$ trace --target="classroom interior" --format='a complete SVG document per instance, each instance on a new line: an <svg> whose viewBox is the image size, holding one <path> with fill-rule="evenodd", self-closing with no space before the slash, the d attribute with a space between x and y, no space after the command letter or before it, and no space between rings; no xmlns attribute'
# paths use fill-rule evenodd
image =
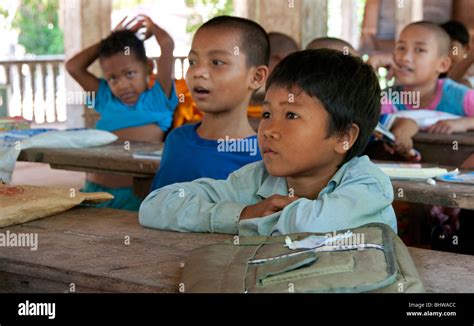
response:
<svg viewBox="0 0 474 326"><path fill-rule="evenodd" d="M136 212L106 208L83 207L75 203L61 212L50 211L47 217L0 228L0 232L33 232L39 234L39 251L20 248L0 249L0 257L5 263L0 263L0 292L71 292L70 284L74 282L74 292L183 292L180 281L184 262L195 248L234 239L230 235L177 233L147 229L138 224ZM267 32L278 32L291 36L302 51L312 39L325 36L337 37L351 43L365 61L375 54L392 53L398 35L406 25L423 19L438 24L454 19L465 25L470 34L470 45L474 48L474 1L468 0L335 0L228 0L232 5L231 14L258 22ZM95 128L100 115L85 104L48 98L46 88L50 83L57 95L62 92L81 93L83 89L66 70L65 63L81 50L106 37L126 12L133 16L148 8L167 5L172 6L172 1L72 0L60 0L58 8L59 22L63 34L64 54L15 58L0 58L0 70L3 74L0 119L15 116L28 121L28 129L50 128L62 130L73 128ZM427 292L457 293L474 291L474 183L444 182L430 179L393 178L394 205L398 225L398 235L407 247ZM142 199L148 195L153 178L160 165L159 159L138 155L163 149L163 142L150 143L133 141L127 144L118 141L95 147L70 149L35 147L21 149L7 186L16 187L26 186L59 187L78 193L86 181L86 173L105 173L116 176L126 176L133 180L134 195ZM462 173L474 173L474 130L441 135L420 131L413 137L413 147L421 156L420 167L458 170ZM174 58L174 84L180 101L175 112L173 127L199 122L203 117L186 88L185 76L190 64L187 60L191 36L183 30L176 34ZM413 164L405 158L387 153L381 143L368 147L365 153L374 161L383 164ZM163 14L146 13L158 21L162 17L166 22L164 29L185 28L185 18L199 11L175 1L182 13L165 19ZM248 119L257 132L261 118L261 99L256 99L249 108ZM396 81L388 75L389 71L382 67L376 71L382 88L393 86ZM154 68L149 76L156 79L158 52L153 48ZM99 63L93 63L89 72L98 75L102 73ZM40 109L31 103L35 103L41 97L43 105ZM473 64L465 76L474 76ZM7 200L0 198L0 207L7 204Z"/></svg>

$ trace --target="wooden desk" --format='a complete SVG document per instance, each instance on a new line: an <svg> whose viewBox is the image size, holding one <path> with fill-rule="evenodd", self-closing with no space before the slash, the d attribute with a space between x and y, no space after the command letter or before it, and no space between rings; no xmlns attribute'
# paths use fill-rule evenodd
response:
<svg viewBox="0 0 474 326"><path fill-rule="evenodd" d="M413 137L414 146L421 154L423 163L432 163L438 165L445 165L459 167L469 159L474 160L474 132L460 133L448 135L432 134L424 132L420 132ZM365 152L373 160L396 161L406 161L406 159L396 154L392 155L385 151L382 144L378 142L369 145ZM464 168L474 168L473 163Z"/></svg>
<svg viewBox="0 0 474 326"><path fill-rule="evenodd" d="M149 193L150 183L159 166L159 160L133 159L133 153L137 151L154 151L162 148L162 144L133 143L127 151L122 143L115 143L109 145L97 147L78 149L54 149L36 148L23 150L20 155L19 160L23 161L49 163L52 168L79 171L125 175L133 176L135 193L143 198ZM395 200L427 204L474 209L474 187L470 186L438 182L434 187L423 182L407 181L393 181ZM400 188L403 190L403 197L398 196Z"/></svg>
<svg viewBox="0 0 474 326"><path fill-rule="evenodd" d="M424 132L419 132L413 139L415 148L421 153L422 159L423 162L439 164L440 165L449 165L459 167L474 153L474 132L458 133L449 135L435 134L431 134Z"/></svg>
<svg viewBox="0 0 474 326"><path fill-rule="evenodd" d="M110 174L125 175L133 177L135 193L143 198L148 192L151 181L159 166L159 161L155 160L141 159L137 159L133 158L133 153L139 151L154 151L162 149L163 144L137 143L133 142L127 148L126 144L118 142L104 146L75 149L60 149L34 148L22 150L18 159L20 161L38 162L50 164L51 168L75 171Z"/></svg>
<svg viewBox="0 0 474 326"><path fill-rule="evenodd" d="M419 181L392 181L394 192L394 200L431 205L435 205L468 209L474 210L474 185L466 185L437 181L435 185L431 185L425 182Z"/></svg>
<svg viewBox="0 0 474 326"><path fill-rule="evenodd" d="M28 248L1 248L0 253L0 292L68 292L73 282L76 292L177 292L182 272L182 265L191 250L195 248L229 239L231 235L165 232L141 227L138 223L136 213L107 209L85 208L76 208L67 212L21 225L0 229L0 232L37 233L39 245L37 251L32 251ZM413 248L409 248L424 284L427 292L474 292L474 256L456 254ZM124 243L129 238L129 245Z"/></svg>

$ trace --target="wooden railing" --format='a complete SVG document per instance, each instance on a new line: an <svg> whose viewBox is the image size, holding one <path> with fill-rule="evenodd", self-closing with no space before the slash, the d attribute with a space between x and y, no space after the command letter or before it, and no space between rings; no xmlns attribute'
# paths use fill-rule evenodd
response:
<svg viewBox="0 0 474 326"><path fill-rule="evenodd" d="M66 120L66 106L64 76L64 55L55 55L53 56L41 56L19 59L0 60L0 82L10 86L9 116L20 116L38 123L49 122L60 122Z"/></svg>
<svg viewBox="0 0 474 326"><path fill-rule="evenodd" d="M179 57L175 57L175 62L173 75L176 80L183 79L184 79L185 75L186 72L189 66L188 62L187 57L183 56L177 56ZM152 58L155 62L155 67L154 71L156 74L156 63L158 59L158 57L152 57Z"/></svg>
<svg viewBox="0 0 474 326"><path fill-rule="evenodd" d="M21 116L36 123L50 123L65 122L67 118L66 113L66 108L68 97L65 85L64 55L55 55L53 56L38 56L29 58L17 59L0 60L0 84L5 84L9 86L10 92L8 115L13 116ZM175 57L174 75L176 79L183 79L188 66L186 57Z"/></svg>

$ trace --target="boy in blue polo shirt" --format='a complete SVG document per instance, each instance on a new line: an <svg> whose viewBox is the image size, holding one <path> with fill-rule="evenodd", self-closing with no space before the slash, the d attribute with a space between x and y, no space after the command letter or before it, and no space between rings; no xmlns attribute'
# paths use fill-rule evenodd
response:
<svg viewBox="0 0 474 326"><path fill-rule="evenodd" d="M226 180L200 179L190 182L174 184L154 191L142 203L139 213L139 222L147 227L184 232L212 232L238 234L245 236L258 235L273 235L300 232L328 232L355 227L368 223L385 223L397 232L396 216L392 207L393 191L389 178L365 156L360 157L378 121L380 110L380 87L377 77L371 67L359 59L334 50L321 49L301 51L291 54L278 64L267 82L262 118L258 132L259 146L264 161L252 163L232 173Z"/></svg>
<svg viewBox="0 0 474 326"><path fill-rule="evenodd" d="M66 64L66 68L73 78L83 87L84 91L93 93L89 98L89 104L101 115L95 128L113 132L123 141L136 141L159 142L163 140L165 134L171 126L173 114L178 102L174 87L172 76L174 42L166 31L157 26L149 17L142 15L131 21L137 23L128 30L121 25L109 36L100 42L84 50L69 60ZM113 194L115 199L99 206L137 211L141 200L134 195L132 187L132 178L124 176L89 173L83 191L90 192L98 192L103 191ZM146 28L145 39L154 35L161 48L161 53L158 63L158 73L157 80L152 87L148 89L148 63L143 42L135 36L135 32L142 27ZM98 58L105 78L98 78L88 71L88 67Z"/></svg>
<svg viewBox="0 0 474 326"><path fill-rule="evenodd" d="M261 160L256 135L247 118L247 110L252 94L263 85L267 77L269 54L269 42L267 34L261 26L254 22L243 18L226 16L219 16L203 24L195 34L189 56L189 68L186 74L186 81L192 97L200 111L204 113L201 123L183 126L172 131L167 137L159 169L153 181L152 190L178 182L190 181L203 177L218 179L225 179L232 172L247 164Z"/></svg>

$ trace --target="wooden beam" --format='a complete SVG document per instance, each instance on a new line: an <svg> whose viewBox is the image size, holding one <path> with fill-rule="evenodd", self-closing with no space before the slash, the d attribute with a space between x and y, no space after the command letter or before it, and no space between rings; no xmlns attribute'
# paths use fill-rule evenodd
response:
<svg viewBox="0 0 474 326"><path fill-rule="evenodd" d="M423 4L424 0L396 0L396 10L395 14L396 30L396 39L400 33L405 26L412 22L423 20Z"/></svg>
<svg viewBox="0 0 474 326"><path fill-rule="evenodd" d="M111 20L112 0L60 0L60 16L63 24L64 38L65 60L67 60L83 49L99 41L111 33ZM67 117L67 125L69 128L86 126L84 115L92 114L92 110L84 110L84 104L70 104L68 103L66 107ZM67 73L65 77L66 89L67 92L79 92L83 90ZM90 71L98 76L101 76L101 70L97 62L91 66Z"/></svg>

